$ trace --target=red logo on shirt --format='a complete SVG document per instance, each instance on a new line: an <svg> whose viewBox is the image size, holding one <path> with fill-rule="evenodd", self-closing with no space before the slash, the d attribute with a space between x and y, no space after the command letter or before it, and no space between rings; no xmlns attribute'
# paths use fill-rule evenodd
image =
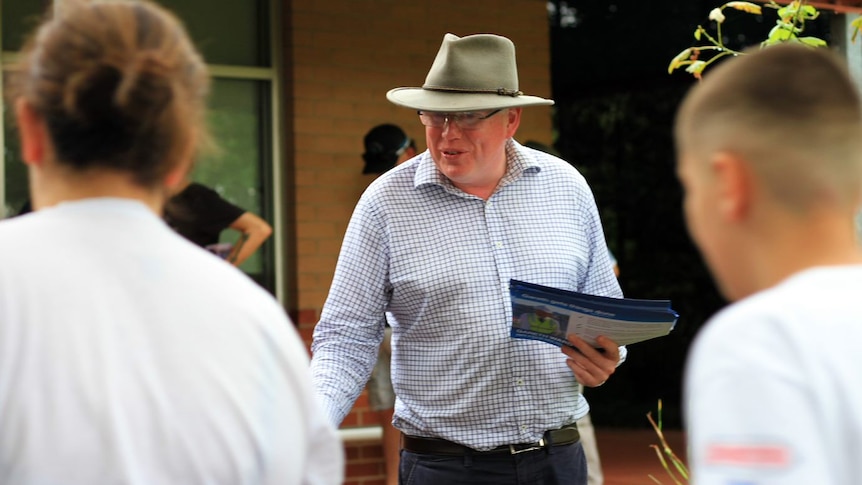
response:
<svg viewBox="0 0 862 485"><path fill-rule="evenodd" d="M786 467L790 464L791 454L787 447L779 445L774 445L714 444L708 447L706 455L706 463L710 465L741 466L780 468Z"/></svg>

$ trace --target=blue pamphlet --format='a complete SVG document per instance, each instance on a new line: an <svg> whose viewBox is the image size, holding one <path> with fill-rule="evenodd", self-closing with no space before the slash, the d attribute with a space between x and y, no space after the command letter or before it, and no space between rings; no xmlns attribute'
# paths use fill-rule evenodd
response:
<svg viewBox="0 0 862 485"><path fill-rule="evenodd" d="M569 334L574 334L597 348L596 337L603 335L613 340L619 345L627 345L667 335L674 327L679 315L672 309L670 300L652 300L604 297L544 286L511 279L510 290L513 314L511 337L537 340L560 346L565 345L572 346L565 337Z"/></svg>

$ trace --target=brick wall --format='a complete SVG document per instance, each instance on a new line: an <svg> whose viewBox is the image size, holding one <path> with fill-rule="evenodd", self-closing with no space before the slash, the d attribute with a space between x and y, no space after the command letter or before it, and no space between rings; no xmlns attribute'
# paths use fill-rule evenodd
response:
<svg viewBox="0 0 862 485"><path fill-rule="evenodd" d="M528 94L550 97L549 39L545 1L535 0L409 0L285 0L291 25L288 35L292 72L288 126L293 129L288 155L292 160L295 195L295 267L289 268L297 285L294 315L307 342L328 292L343 235L355 204L372 177L361 175L364 134L374 125L388 121L399 125L425 150L424 131L413 110L397 107L385 100L385 92L394 87L421 85L446 32L462 36L474 33L496 33L511 38L516 45L521 90ZM348 484L367 485L382 482L382 455L378 444L348 445ZM517 138L523 141L531 138L547 143L551 141L551 109L547 107L525 108ZM376 424L376 416L368 412L364 393L345 422L349 426Z"/></svg>

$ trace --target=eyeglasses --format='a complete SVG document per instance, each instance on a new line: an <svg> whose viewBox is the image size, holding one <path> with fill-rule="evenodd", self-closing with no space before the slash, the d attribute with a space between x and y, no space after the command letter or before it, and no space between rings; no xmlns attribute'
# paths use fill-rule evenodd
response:
<svg viewBox="0 0 862 485"><path fill-rule="evenodd" d="M424 126L438 128L443 128L447 122L453 123L463 130L472 130L477 129L482 121L487 119L503 110L501 108L490 112L460 112L452 113L434 112L418 111L419 117L421 122Z"/></svg>

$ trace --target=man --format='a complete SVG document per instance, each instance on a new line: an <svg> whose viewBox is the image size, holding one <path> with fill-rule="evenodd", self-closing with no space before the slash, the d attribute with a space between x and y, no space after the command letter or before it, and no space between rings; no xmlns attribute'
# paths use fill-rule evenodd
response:
<svg viewBox="0 0 862 485"><path fill-rule="evenodd" d="M514 45L502 36L483 34L461 38L447 33L422 88L398 88L386 94L391 102L419 111L429 150L385 173L370 185L357 205L346 234L330 292L314 334L312 372L315 385L333 424L340 423L361 391L374 364L387 321L392 329L392 378L396 396L394 425L403 432L400 478L414 484L586 483L586 469L575 422L590 409L578 390L578 382L592 387L604 384L620 361L622 349L605 337L597 350L574 336L565 352L545 343L510 338L512 314L508 282L513 279L617 298L622 295L610 264L598 212L585 180L571 165L555 157L522 146L513 140L524 106L553 104L548 100L519 92Z"/></svg>
<svg viewBox="0 0 862 485"><path fill-rule="evenodd" d="M857 484L862 476L861 460L862 354L858 351L862 335L862 308L857 302L862 289L862 257L854 231L854 220L862 195L862 112L857 92L844 67L827 51L782 44L730 60L712 72L685 98L676 123L679 175L685 190L685 215L691 232L726 299L736 302L709 320L693 345L685 379L685 403L693 484Z"/></svg>

